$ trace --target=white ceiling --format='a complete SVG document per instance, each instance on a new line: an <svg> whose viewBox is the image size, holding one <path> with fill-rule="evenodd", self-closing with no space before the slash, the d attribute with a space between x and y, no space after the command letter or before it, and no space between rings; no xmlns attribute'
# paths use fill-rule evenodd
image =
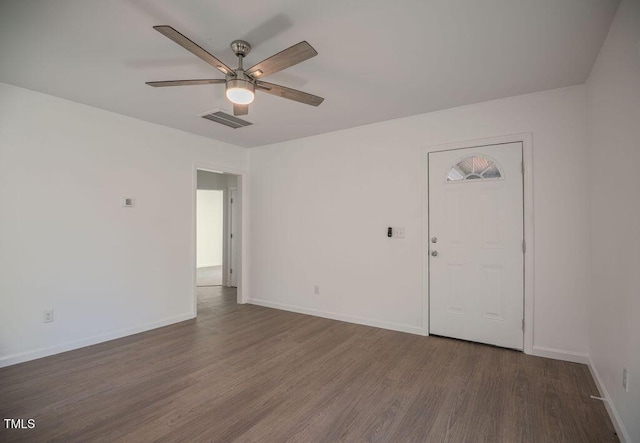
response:
<svg viewBox="0 0 640 443"><path fill-rule="evenodd" d="M0 0L0 81L246 147L259 146L360 125L509 96L584 83L611 23L619 0L328 0L320 1L264 0L223 1L215 0ZM305 39L319 52L319 56L264 79L325 97L325 102L316 108L259 92L247 118L255 125L235 131L195 116L216 107L230 109L222 85L158 88L147 87L144 81L197 78L222 78L222 74L151 28L160 24L171 25L234 68L237 64L228 44L241 37L254 45L245 67Z"/></svg>

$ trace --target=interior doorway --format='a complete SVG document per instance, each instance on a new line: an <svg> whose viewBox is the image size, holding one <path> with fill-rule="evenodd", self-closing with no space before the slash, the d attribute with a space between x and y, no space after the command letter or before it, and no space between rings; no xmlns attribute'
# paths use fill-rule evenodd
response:
<svg viewBox="0 0 640 443"><path fill-rule="evenodd" d="M196 221L197 255L196 259L197 273L197 287L223 286L223 281L222 267L223 263L224 221L224 190L202 189L197 189L197 210Z"/></svg>
<svg viewBox="0 0 640 443"><path fill-rule="evenodd" d="M194 211L195 219L195 311L197 316L198 304L204 295L210 298L210 289L215 289L213 293L230 293L224 288L235 289L239 284L242 262L242 241L241 176L235 174L196 168L195 205ZM240 291L235 291L240 299Z"/></svg>

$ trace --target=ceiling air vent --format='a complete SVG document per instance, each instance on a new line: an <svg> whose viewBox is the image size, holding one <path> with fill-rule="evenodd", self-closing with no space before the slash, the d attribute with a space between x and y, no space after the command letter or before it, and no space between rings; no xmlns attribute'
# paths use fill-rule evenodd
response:
<svg viewBox="0 0 640 443"><path fill-rule="evenodd" d="M230 127L234 129L240 128L252 125L252 123L229 114L221 110L214 110L200 115L201 117L214 122Z"/></svg>

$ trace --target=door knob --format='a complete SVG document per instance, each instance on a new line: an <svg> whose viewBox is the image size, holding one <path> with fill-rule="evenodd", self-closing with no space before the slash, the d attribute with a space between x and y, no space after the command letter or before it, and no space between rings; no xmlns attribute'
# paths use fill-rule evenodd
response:
<svg viewBox="0 0 640 443"><path fill-rule="evenodd" d="M434 237L431 238L431 242L435 244L436 242L437 244L438 238L434 236Z"/></svg>
<svg viewBox="0 0 640 443"><path fill-rule="evenodd" d="M436 257L438 254L439 253L435 250L434 250L432 251L431 252L431 256Z"/></svg>

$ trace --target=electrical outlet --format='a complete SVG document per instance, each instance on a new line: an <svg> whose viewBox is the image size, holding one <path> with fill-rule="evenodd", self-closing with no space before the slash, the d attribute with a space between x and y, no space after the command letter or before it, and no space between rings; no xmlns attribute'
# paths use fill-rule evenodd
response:
<svg viewBox="0 0 640 443"><path fill-rule="evenodd" d="M54 310L52 309L48 309L43 311L43 323L49 323L54 321Z"/></svg>
<svg viewBox="0 0 640 443"><path fill-rule="evenodd" d="M314 288L314 295L319 295L320 293L320 289L319 285L315 285Z"/></svg>
<svg viewBox="0 0 640 443"><path fill-rule="evenodd" d="M623 368L623 372L622 381L623 388L625 392L629 392L628 369L627 371L627 368Z"/></svg>

